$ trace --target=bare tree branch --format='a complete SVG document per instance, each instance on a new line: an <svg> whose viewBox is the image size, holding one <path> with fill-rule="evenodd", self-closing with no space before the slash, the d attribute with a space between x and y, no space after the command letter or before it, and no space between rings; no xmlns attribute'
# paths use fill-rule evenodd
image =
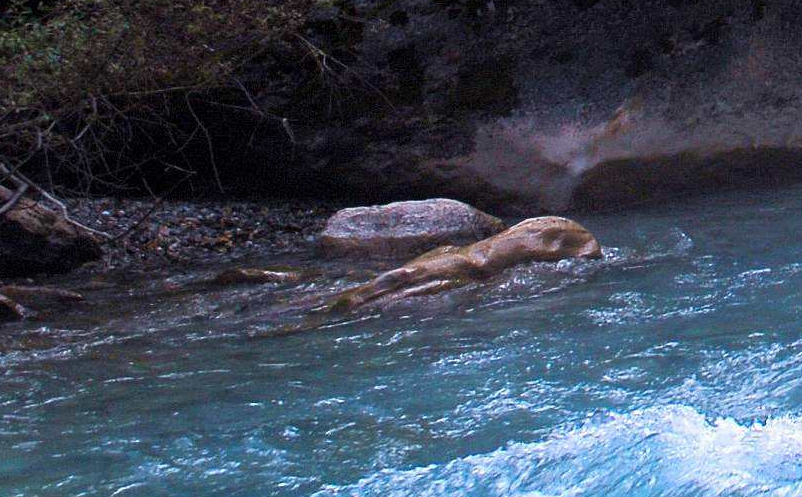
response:
<svg viewBox="0 0 802 497"><path fill-rule="evenodd" d="M190 97L191 93L187 93L185 97L186 102L189 109L198 126L202 129L206 138L207 145L214 174L216 183L220 193L224 193L224 189L219 174L214 153L214 149L208 128L204 125L195 112L190 101Z"/></svg>

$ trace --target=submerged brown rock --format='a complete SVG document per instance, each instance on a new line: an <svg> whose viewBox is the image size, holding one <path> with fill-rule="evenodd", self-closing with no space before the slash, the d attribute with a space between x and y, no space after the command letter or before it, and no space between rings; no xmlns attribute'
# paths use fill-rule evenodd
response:
<svg viewBox="0 0 802 497"><path fill-rule="evenodd" d="M70 223L57 213L30 199L22 197L12 209L0 217L0 274L7 276L20 276L41 273L57 273L66 272L90 261L98 259L102 254L99 244L92 234ZM0 202L5 202L12 198L12 191L0 186Z"/></svg>
<svg viewBox="0 0 802 497"><path fill-rule="evenodd" d="M66 290L55 288L36 286L22 286L8 285L0 287L0 295L10 298L26 307L40 311L67 306L84 300L83 296L78 293Z"/></svg>
<svg viewBox="0 0 802 497"><path fill-rule="evenodd" d="M26 318L31 314L25 307L2 295L0 295L0 322L14 321Z"/></svg>
<svg viewBox="0 0 802 497"><path fill-rule="evenodd" d="M30 318L35 318L52 313L83 301L83 295L71 291L48 287L6 285L0 288L0 321L11 321Z"/></svg>
<svg viewBox="0 0 802 497"><path fill-rule="evenodd" d="M223 271L216 276L211 281L212 284L224 286L243 284L284 283L298 281L302 276L300 271L289 269L284 269L272 268L268 269L254 268L236 268Z"/></svg>
<svg viewBox="0 0 802 497"><path fill-rule="evenodd" d="M347 311L368 304L393 302L409 297L436 293L461 286L471 281L484 279L499 273L505 269L523 263L537 261L556 261L568 258L601 258L602 252L599 243L589 231L574 221L558 217L550 216L528 219L499 234L465 247L446 246L435 249L413 260L400 268L384 273L367 283L338 295L331 304L331 309Z"/></svg>
<svg viewBox="0 0 802 497"><path fill-rule="evenodd" d="M420 254L435 247L447 244L466 244L481 240L501 231L506 227L501 220L461 202L448 199L429 199L431 200L397 202L381 206L361 207L341 210L330 218L319 240L319 246L323 254L337 256L407 257Z"/></svg>

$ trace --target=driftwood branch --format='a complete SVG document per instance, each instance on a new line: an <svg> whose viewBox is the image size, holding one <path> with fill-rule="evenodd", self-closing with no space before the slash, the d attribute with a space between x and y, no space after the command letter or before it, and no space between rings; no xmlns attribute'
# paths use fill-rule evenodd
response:
<svg viewBox="0 0 802 497"><path fill-rule="evenodd" d="M19 201L28 189L28 185L24 182L17 178L14 174L18 169L18 166L14 171L8 170L3 164L2 170L5 175L5 179L7 179L14 183L16 187L14 194L6 202L0 209L0 215L4 214L14 208L14 207Z"/></svg>
<svg viewBox="0 0 802 497"><path fill-rule="evenodd" d="M5 176L18 185L18 189L9 201L3 207L3 209L10 210L19 200L28 188L31 188L57 207L65 221L79 228L101 237L107 240L111 240L111 236L104 232L93 229L71 218L65 204L43 189L29 179L19 171L13 172L6 167L4 163L0 163L0 170Z"/></svg>
<svg viewBox="0 0 802 497"><path fill-rule="evenodd" d="M18 186L11 198L0 208L0 216L11 210L25 193L29 187L26 184L18 185Z"/></svg>

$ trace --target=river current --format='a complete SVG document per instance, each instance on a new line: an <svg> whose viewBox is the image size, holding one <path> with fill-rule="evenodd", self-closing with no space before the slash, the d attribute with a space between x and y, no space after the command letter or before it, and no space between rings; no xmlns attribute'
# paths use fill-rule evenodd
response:
<svg viewBox="0 0 802 497"><path fill-rule="evenodd" d="M0 496L385 496L802 496L802 186L772 191L730 192L619 213L575 216L603 243L605 258L594 262L567 261L518 267L481 284L382 312L367 312L286 337L272 334L283 325L301 319L291 303L310 295L331 293L360 281L374 265L363 261L355 271L344 262L320 263L309 254L254 260L252 264L292 264L319 269L314 279L293 285L175 290L182 284L209 275L215 267L174 274L122 275L104 284L89 284L72 275L55 282L82 291L91 304L48 321L0 327Z"/></svg>

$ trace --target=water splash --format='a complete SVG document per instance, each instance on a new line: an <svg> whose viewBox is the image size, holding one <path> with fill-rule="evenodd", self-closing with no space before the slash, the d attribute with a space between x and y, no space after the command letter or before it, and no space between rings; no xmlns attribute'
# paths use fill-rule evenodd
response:
<svg viewBox="0 0 802 497"><path fill-rule="evenodd" d="M490 453L462 458L447 463L408 470L384 470L364 479L353 485L325 487L317 496L435 496L444 495L467 496L672 496L767 495L788 497L802 495L802 418L791 416L770 419L764 423L741 424L731 419L708 419L690 406L673 405L617 414L600 416L575 429L556 434L540 443L516 443Z"/></svg>

